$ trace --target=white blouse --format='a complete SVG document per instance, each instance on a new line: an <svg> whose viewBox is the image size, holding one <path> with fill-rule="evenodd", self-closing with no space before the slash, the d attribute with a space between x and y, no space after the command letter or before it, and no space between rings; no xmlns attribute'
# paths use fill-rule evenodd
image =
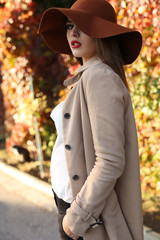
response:
<svg viewBox="0 0 160 240"><path fill-rule="evenodd" d="M55 125L57 132L57 138L55 144L53 148L51 159L51 166L50 170L51 174L51 181L52 187L57 196L62 199L66 202L70 203L73 201L73 197L72 192L70 185L69 178L67 170L65 155L64 148L63 136L62 127L62 108L63 102L62 102L56 106L51 113L50 117L51 117L55 124Z"/></svg>

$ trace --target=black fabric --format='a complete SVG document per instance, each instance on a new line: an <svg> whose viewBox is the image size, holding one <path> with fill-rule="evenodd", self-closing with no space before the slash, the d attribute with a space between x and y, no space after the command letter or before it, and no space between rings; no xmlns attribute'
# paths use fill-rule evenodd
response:
<svg viewBox="0 0 160 240"><path fill-rule="evenodd" d="M65 216L66 212L66 211L70 206L70 204L57 197L57 196L53 190L52 190L54 195L54 199L58 210L58 218L59 228L60 236L62 240L72 240L72 238L71 238L67 235L66 234L63 229L62 225L63 217ZM81 237L79 237L78 240L83 240L83 238Z"/></svg>

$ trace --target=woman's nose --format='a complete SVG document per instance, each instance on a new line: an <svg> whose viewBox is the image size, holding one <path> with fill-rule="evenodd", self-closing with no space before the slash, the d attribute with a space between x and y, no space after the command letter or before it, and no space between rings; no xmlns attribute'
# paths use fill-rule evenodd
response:
<svg viewBox="0 0 160 240"><path fill-rule="evenodd" d="M74 36L79 36L80 32L79 28L76 26L74 26L71 33L73 37Z"/></svg>

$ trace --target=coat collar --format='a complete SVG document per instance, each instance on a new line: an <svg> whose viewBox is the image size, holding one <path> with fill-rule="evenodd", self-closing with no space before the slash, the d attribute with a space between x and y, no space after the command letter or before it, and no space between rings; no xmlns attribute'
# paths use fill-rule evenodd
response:
<svg viewBox="0 0 160 240"><path fill-rule="evenodd" d="M90 67L98 64L102 62L96 55L95 57L94 57L89 60L77 70L76 71L77 74L74 76L65 80L63 84L66 86L72 85L72 84L76 83L79 79L82 72L83 72Z"/></svg>

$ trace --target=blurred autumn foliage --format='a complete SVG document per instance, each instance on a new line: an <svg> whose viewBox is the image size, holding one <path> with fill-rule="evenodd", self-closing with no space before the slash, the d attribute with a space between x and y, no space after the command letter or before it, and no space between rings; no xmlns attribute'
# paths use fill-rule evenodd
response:
<svg viewBox="0 0 160 240"><path fill-rule="evenodd" d="M123 25L137 29L143 34L143 45L140 56L138 58L131 66L126 67L127 77L130 83L132 97L133 101L139 141L139 148L141 164L141 173L142 191L145 195L146 192L151 192L160 196L160 44L160 7L159 0L147 0L149 1L141 0L128 0L120 1L110 0L111 4L113 4L118 14L118 22Z"/></svg>
<svg viewBox="0 0 160 240"><path fill-rule="evenodd" d="M1 73L2 79L1 88L3 92L5 109L6 109L5 117L6 143L7 150L10 151L13 145L20 145L27 148L32 153L36 152L35 143L35 129L33 123L33 115L37 115L43 145L43 149L46 154L50 156L55 138L55 132L53 128L53 124L49 117L51 110L54 106L57 99L58 101L58 93L63 88L62 85L64 79L68 74L67 68L61 55L50 51L42 41L40 36L37 35L37 29L42 11L39 5L35 1L27 0L20 0L14 1L1 1L0 16L0 33L1 37L0 42L0 61L2 65ZM33 94L31 90L31 78L33 78L35 96L33 101Z"/></svg>
<svg viewBox="0 0 160 240"><path fill-rule="evenodd" d="M53 6L68 7L75 1L53 1L47 1L17 0L0 0L1 5L0 12L0 56L2 80L1 86L3 93L6 112L5 117L6 139L6 144L8 151L13 144L25 146L31 151L36 151L35 146L35 132L33 124L33 115L37 115L44 151L49 157L55 140L55 133L52 122L49 117L51 110L57 103L65 98L66 92L62 85L64 78L70 75L74 74L74 70L78 66L74 59L50 51L44 44L36 32L40 19L41 13L48 7ZM118 22L125 26L138 29L143 34L143 47L140 55L133 65L126 67L126 73L130 86L134 107L138 133L141 164L141 173L142 189L143 193L150 192L160 197L160 44L160 7L159 0L125 0L121 1L112 0L108 1L114 6L118 14ZM35 99L33 100L30 84L30 77L33 78L35 94Z"/></svg>

